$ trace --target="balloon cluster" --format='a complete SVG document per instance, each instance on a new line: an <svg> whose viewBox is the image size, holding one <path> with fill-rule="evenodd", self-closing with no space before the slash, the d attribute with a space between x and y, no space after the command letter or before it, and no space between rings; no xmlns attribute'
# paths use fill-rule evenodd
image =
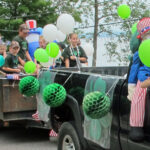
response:
<svg viewBox="0 0 150 150"><path fill-rule="evenodd" d="M93 119L98 119L105 116L108 113L110 109L110 101L109 97L108 97L103 93L96 91L97 92L92 92L86 95L83 100L83 109L86 114L87 115Z"/></svg>
<svg viewBox="0 0 150 150"><path fill-rule="evenodd" d="M66 39L66 35L67 35L73 32L73 31L75 24L74 18L71 15L67 14L62 14L58 17L57 21L57 25L49 24L45 25L42 31L42 34L45 40L49 43L46 47L46 54L44 50L42 49L37 49L34 54L34 56L36 59L36 60L40 62L42 66L46 67L50 67L53 63L53 58L57 58L59 54L59 46L57 45L57 40L58 42L62 42ZM37 29L40 31L41 31L41 28ZM55 40L56 42L54 42Z"/></svg>
<svg viewBox="0 0 150 150"><path fill-rule="evenodd" d="M66 98L66 92L65 88L61 85L56 83L52 83L54 84L51 84L45 87L43 92L43 96L44 102L48 105L52 107L57 107L63 104Z"/></svg>
<svg viewBox="0 0 150 150"><path fill-rule="evenodd" d="M20 82L19 83L19 90L21 93L22 94L26 96L32 96L36 94L38 92L39 88L39 82L35 77L31 76L27 76L27 77L22 78Z"/></svg>
<svg viewBox="0 0 150 150"><path fill-rule="evenodd" d="M62 42L66 39L66 35L67 35L73 32L73 31L75 24L74 18L70 15L68 14L62 14L58 17L57 21L57 25L56 26L52 24L47 24L49 25L44 26L43 31L43 35L47 42L51 42L50 43L54 41L55 40L59 40L57 41Z"/></svg>

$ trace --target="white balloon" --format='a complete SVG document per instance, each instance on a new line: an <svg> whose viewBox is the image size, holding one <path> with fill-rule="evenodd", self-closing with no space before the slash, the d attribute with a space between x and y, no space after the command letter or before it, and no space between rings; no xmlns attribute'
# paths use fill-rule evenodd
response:
<svg viewBox="0 0 150 150"><path fill-rule="evenodd" d="M49 61L45 63L41 62L40 63L42 66L48 68L53 65L53 58L49 58Z"/></svg>
<svg viewBox="0 0 150 150"><path fill-rule="evenodd" d="M72 33L75 25L75 21L73 17L71 15L67 14L62 14L58 17L57 22L57 28L65 34L69 34Z"/></svg>
<svg viewBox="0 0 150 150"><path fill-rule="evenodd" d="M94 52L94 48L92 44L90 43L86 43L82 46L84 50L87 55L88 56L92 56L93 52Z"/></svg>
<svg viewBox="0 0 150 150"><path fill-rule="evenodd" d="M57 34L57 39L59 42L63 42L66 38L66 35L60 31L58 29Z"/></svg>
<svg viewBox="0 0 150 150"><path fill-rule="evenodd" d="M49 25L44 26L43 31L43 35L46 41L50 42L54 42L52 41L56 40L57 34L57 30L56 26L52 24L47 24Z"/></svg>

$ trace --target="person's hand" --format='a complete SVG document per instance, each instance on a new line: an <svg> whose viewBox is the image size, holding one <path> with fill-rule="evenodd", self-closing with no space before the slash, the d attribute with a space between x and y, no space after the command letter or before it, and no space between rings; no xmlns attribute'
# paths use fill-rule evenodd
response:
<svg viewBox="0 0 150 150"><path fill-rule="evenodd" d="M64 61L64 57L62 56L60 56L60 58L63 62Z"/></svg>
<svg viewBox="0 0 150 150"><path fill-rule="evenodd" d="M76 56L70 56L71 61L72 60L76 60Z"/></svg>
<svg viewBox="0 0 150 150"><path fill-rule="evenodd" d="M24 68L24 67L20 65L19 64L17 69L23 70Z"/></svg>
<svg viewBox="0 0 150 150"><path fill-rule="evenodd" d="M20 73L22 71L20 69L16 69L14 70L16 73Z"/></svg>

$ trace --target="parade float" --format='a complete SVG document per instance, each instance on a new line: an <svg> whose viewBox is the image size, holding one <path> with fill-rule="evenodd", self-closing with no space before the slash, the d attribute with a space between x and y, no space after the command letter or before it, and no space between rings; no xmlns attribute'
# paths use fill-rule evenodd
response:
<svg viewBox="0 0 150 150"><path fill-rule="evenodd" d="M130 68L126 67L82 67L66 68L57 68L50 70L48 66L52 65L51 59L58 57L58 47L52 42L57 39L55 32L57 32L57 28L62 32L61 35L71 33L73 31L74 23L74 19L69 14L62 14L57 21L57 27L52 24L46 25L43 29L43 35L48 42L50 42L46 49L47 55L43 49L39 49L34 52L34 55L39 62L43 64L43 66L40 71L38 77L31 75L35 70L35 66L29 62L25 68L27 75L23 76L20 76L20 81L9 79L5 77L1 77L0 82L0 88L2 89L0 92L0 114L1 126L6 122L14 123L16 122L24 126L37 127L50 129L51 128L58 133L58 150L109 150L107 149L116 150L131 150L136 149L141 150L149 150L150 143L146 141L142 143L135 143L130 140L128 136L130 129L129 123L130 107L130 102L127 97L128 93L128 83L126 74ZM129 7L123 5L118 10L118 12L123 19L128 18L130 11ZM149 126L149 120L145 118L145 125L146 137L150 137ZM37 122L32 118L32 114L38 111L38 115L39 121ZM149 114L147 108L145 114ZM144 51L148 48L146 45ZM124 11L128 11L127 15ZM4 63L2 59L0 62ZM69 22L71 24L65 24ZM89 54L91 54L89 49Z"/></svg>

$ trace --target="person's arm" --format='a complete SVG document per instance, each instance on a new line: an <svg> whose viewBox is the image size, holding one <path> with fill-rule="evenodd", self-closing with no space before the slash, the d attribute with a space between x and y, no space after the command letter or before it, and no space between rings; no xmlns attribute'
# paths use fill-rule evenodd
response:
<svg viewBox="0 0 150 150"><path fill-rule="evenodd" d="M13 72L18 73L22 70L18 69L15 69L10 67L10 65L12 62L12 60L10 56L7 56L5 59L5 63L3 67L2 66L2 70L6 71L7 72Z"/></svg>
<svg viewBox="0 0 150 150"><path fill-rule="evenodd" d="M141 88L145 88L150 87L150 78L146 80L141 83Z"/></svg>
<svg viewBox="0 0 150 150"><path fill-rule="evenodd" d="M28 51L26 51L25 55L26 53L26 57L28 61L32 61L31 57L30 56Z"/></svg>
<svg viewBox="0 0 150 150"><path fill-rule="evenodd" d="M25 62L24 60L19 57L18 58L18 59L21 65L24 66Z"/></svg>
<svg viewBox="0 0 150 150"><path fill-rule="evenodd" d="M76 56L72 55L74 56L70 56L70 59L75 61L76 60Z"/></svg>
<svg viewBox="0 0 150 150"><path fill-rule="evenodd" d="M5 59L7 55L5 50L3 53L3 56Z"/></svg>
<svg viewBox="0 0 150 150"><path fill-rule="evenodd" d="M20 73L22 71L19 69L15 69L7 67L2 67L3 70L7 72L9 72Z"/></svg>
<svg viewBox="0 0 150 150"><path fill-rule="evenodd" d="M83 48L81 47L79 47L79 49L81 53L80 58L79 56L79 60L83 63L87 62L87 56Z"/></svg>
<svg viewBox="0 0 150 150"><path fill-rule="evenodd" d="M87 58L85 57L79 57L79 60L82 62L87 62Z"/></svg>
<svg viewBox="0 0 150 150"><path fill-rule="evenodd" d="M69 68L70 64L69 59L68 57L66 60L65 58L65 67L68 68Z"/></svg>
<svg viewBox="0 0 150 150"><path fill-rule="evenodd" d="M2 71L0 71L0 74L5 77L6 75L7 74Z"/></svg>
<svg viewBox="0 0 150 150"><path fill-rule="evenodd" d="M63 62L64 61L64 57L62 56L60 56L60 58Z"/></svg>

